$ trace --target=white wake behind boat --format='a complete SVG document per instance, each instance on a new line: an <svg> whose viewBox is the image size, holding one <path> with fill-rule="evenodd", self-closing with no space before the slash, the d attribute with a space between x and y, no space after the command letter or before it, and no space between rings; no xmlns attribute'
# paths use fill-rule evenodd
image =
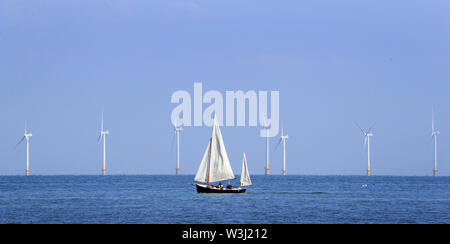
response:
<svg viewBox="0 0 450 244"><path fill-rule="evenodd" d="M198 193L242 193L246 192L246 189L239 187L238 188L217 186L211 185L212 182L217 182L235 179L235 177L226 151L217 117L215 115L212 133L209 143L203 157L196 175L194 179ZM241 177L241 186L249 186L252 184L250 179L245 154L244 154Z"/></svg>
<svg viewBox="0 0 450 244"><path fill-rule="evenodd" d="M241 186L251 186L252 184L252 180L251 182L250 176L247 165L246 155L244 152L243 158L241 174L241 178L240 182Z"/></svg>

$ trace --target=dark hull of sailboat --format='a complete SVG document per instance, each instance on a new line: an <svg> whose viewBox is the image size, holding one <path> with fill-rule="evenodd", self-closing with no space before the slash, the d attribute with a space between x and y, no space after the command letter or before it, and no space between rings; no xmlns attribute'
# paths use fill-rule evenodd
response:
<svg viewBox="0 0 450 244"><path fill-rule="evenodd" d="M217 188L213 188L205 185L206 186L196 184L197 192L200 193L216 193L220 194L239 193L245 193L246 191L246 189L238 188L227 189L225 188L221 189Z"/></svg>

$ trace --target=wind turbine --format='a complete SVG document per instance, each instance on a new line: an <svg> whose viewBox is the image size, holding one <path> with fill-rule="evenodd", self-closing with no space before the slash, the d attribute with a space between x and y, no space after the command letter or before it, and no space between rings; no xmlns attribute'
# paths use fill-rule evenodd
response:
<svg viewBox="0 0 450 244"><path fill-rule="evenodd" d="M280 143L283 143L283 167L282 171L283 175L286 175L286 140L288 139L288 135L284 135L284 129L282 129L281 136L276 148L275 147L275 151L278 147Z"/></svg>
<svg viewBox="0 0 450 244"><path fill-rule="evenodd" d="M440 135L440 132L435 129L434 116L434 111L432 111L432 136L434 140L434 164L433 175L436 176L437 176L438 171L437 166L437 136Z"/></svg>
<svg viewBox="0 0 450 244"><path fill-rule="evenodd" d="M103 160L102 175L105 176L106 174L106 135L110 134L108 130L104 130L104 125L103 112L102 114L101 125L101 129L98 141L99 143L103 138Z"/></svg>
<svg viewBox="0 0 450 244"><path fill-rule="evenodd" d="M374 126L370 127L368 131L364 131L357 123L357 125L360 129L364 136L364 144L367 145L368 153L368 161L367 176L370 176L371 174L371 160L370 142L370 138L374 136L375 135L371 132Z"/></svg>
<svg viewBox="0 0 450 244"><path fill-rule="evenodd" d="M29 148L30 142L30 137L32 137L32 133L30 132L28 132L27 123L25 120L25 130L24 135L21 139L16 145L16 147L20 144L25 140L26 140L26 151L27 155L26 160L26 173L25 171L26 176L29 176L30 174L29 160L30 158Z"/></svg>
<svg viewBox="0 0 450 244"><path fill-rule="evenodd" d="M271 125L267 123L262 127L262 128L266 130L266 160L265 175L269 175L270 174L269 159L269 130L271 127Z"/></svg>
<svg viewBox="0 0 450 244"><path fill-rule="evenodd" d="M179 139L180 132L184 129L180 126L175 126L174 129L177 139L177 158L176 171L176 175L179 175L180 173L180 137Z"/></svg>

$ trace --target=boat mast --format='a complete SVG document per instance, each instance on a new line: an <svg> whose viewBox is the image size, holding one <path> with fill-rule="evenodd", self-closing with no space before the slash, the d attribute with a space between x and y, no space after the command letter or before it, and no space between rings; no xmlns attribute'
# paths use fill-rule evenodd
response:
<svg viewBox="0 0 450 244"><path fill-rule="evenodd" d="M209 157L210 155L209 159L208 172L208 187L210 184L210 169L211 161L212 153L211 155L212 145L212 136L210 139L210 150L209 155L210 153Z"/></svg>

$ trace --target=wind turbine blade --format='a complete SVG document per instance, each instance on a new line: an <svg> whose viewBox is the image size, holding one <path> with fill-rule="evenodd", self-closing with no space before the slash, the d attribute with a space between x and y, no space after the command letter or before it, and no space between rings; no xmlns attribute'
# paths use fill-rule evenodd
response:
<svg viewBox="0 0 450 244"><path fill-rule="evenodd" d="M361 131L365 136L366 132L364 132L364 130L360 127L358 123L355 122L356 125Z"/></svg>
<svg viewBox="0 0 450 244"><path fill-rule="evenodd" d="M14 148L16 148L24 141L25 137L26 136L23 136L20 141L16 144Z"/></svg>
<svg viewBox="0 0 450 244"><path fill-rule="evenodd" d="M370 128L369 127L368 133L371 133L372 130L376 124L375 122Z"/></svg>
<svg viewBox="0 0 450 244"><path fill-rule="evenodd" d="M367 145L368 140L368 136L363 137L365 138L364 141L364 145Z"/></svg>
<svg viewBox="0 0 450 244"><path fill-rule="evenodd" d="M281 143L282 141L282 139L280 139L273 151L275 152Z"/></svg>

